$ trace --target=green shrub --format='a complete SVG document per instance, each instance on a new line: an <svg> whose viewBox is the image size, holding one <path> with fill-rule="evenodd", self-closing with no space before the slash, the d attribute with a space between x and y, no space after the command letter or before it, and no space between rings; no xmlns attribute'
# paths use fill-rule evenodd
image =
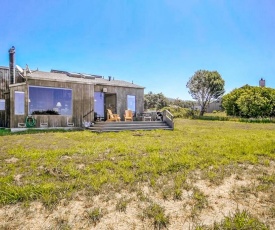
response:
<svg viewBox="0 0 275 230"><path fill-rule="evenodd" d="M256 117L267 117L275 115L274 111L275 105L275 89L266 87L262 87L246 85L240 88L235 89L229 93L223 96L222 101L222 105L228 115L239 116L247 118Z"/></svg>
<svg viewBox="0 0 275 230"><path fill-rule="evenodd" d="M197 114L196 110L192 110L188 108L174 107L164 107L162 110L162 111L167 110L175 117L173 118L189 118Z"/></svg>
<svg viewBox="0 0 275 230"><path fill-rule="evenodd" d="M230 119L229 117L213 116L193 116L193 119L205 120L216 121L229 121Z"/></svg>
<svg viewBox="0 0 275 230"><path fill-rule="evenodd" d="M57 111L53 110L45 110L47 111L41 110L43 111L35 110L37 111L33 111L32 114L33 115L59 115L59 113Z"/></svg>
<svg viewBox="0 0 275 230"><path fill-rule="evenodd" d="M269 118L240 118L239 120L240 122L251 123L275 123L275 121L273 119Z"/></svg>

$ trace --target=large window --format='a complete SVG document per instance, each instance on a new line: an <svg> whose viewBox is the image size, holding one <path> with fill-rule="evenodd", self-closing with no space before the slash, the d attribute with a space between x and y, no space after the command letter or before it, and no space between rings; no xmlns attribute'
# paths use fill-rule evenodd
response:
<svg viewBox="0 0 275 230"><path fill-rule="evenodd" d="M71 89L59 88L43 87L35 86L29 86L29 114L33 114L38 113L43 114L43 112L49 112L54 111L59 114L62 115L72 115L72 91Z"/></svg>
<svg viewBox="0 0 275 230"><path fill-rule="evenodd" d="M135 96L133 95L127 95L127 108L128 110L132 110L135 115L136 109L136 105Z"/></svg>
<svg viewBox="0 0 275 230"><path fill-rule="evenodd" d="M15 115L24 115L25 113L24 109L25 107L25 93L20 91L15 91L15 98L14 102L15 108Z"/></svg>
<svg viewBox="0 0 275 230"><path fill-rule="evenodd" d="M4 99L0 99L0 111L6 110L5 109L5 100Z"/></svg>

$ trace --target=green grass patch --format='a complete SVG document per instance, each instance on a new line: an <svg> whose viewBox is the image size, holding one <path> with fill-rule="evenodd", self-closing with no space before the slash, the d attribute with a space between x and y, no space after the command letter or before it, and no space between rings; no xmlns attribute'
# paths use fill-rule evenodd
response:
<svg viewBox="0 0 275 230"><path fill-rule="evenodd" d="M29 134L46 133L59 133L70 132L73 130L59 129L47 129L49 130L43 129L33 129L31 128L24 130L16 132L11 132L11 129L7 128L0 128L0 136L13 135L20 135Z"/></svg>
<svg viewBox="0 0 275 230"><path fill-rule="evenodd" d="M251 123L275 123L275 120L272 118L240 118L239 120L240 122Z"/></svg>
<svg viewBox="0 0 275 230"><path fill-rule="evenodd" d="M268 230L269 228L263 223L256 218L249 214L249 212L245 211L237 211L234 215L226 217L221 223L215 223L213 228L209 228L215 230L229 230L246 229Z"/></svg>
<svg viewBox="0 0 275 230"><path fill-rule="evenodd" d="M0 204L9 204L19 202L29 202L33 200L39 200L49 206L56 203L60 199L69 197L76 192L83 191L89 194L97 194L101 192L128 190L137 190L139 183L145 183L157 190L163 186L163 197L171 197L176 200L180 200L182 195L181 189L185 189L187 185L185 181L190 172L198 169L203 170L205 179L219 183L232 172L231 168L243 163L262 164L263 157L267 163L275 159L275 124L255 124L234 122L175 119L175 128L173 132L164 130L146 131L131 132L127 131L116 133L94 133L87 131L81 131L22 134L18 134L2 136L0 140L0 160L1 164L0 171ZM267 186L275 181L273 177L263 176L260 180ZM174 185L166 187L173 177Z"/></svg>
<svg viewBox="0 0 275 230"><path fill-rule="evenodd" d="M208 115L204 116L198 116L196 115L191 118L193 119L205 120L218 121L229 121L230 119L230 117L222 116L215 116L211 115L213 116Z"/></svg>
<svg viewBox="0 0 275 230"><path fill-rule="evenodd" d="M158 229L158 230L167 228L169 224L169 216L165 214L165 209L159 205L155 203L152 203L145 209L143 213L143 217L151 219L153 222L154 229Z"/></svg>

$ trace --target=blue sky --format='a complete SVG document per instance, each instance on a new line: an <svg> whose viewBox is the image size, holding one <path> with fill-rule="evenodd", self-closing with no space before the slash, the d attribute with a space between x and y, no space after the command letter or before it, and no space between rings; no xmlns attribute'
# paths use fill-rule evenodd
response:
<svg viewBox="0 0 275 230"><path fill-rule="evenodd" d="M0 66L8 66L8 49L14 45L16 49L16 63L22 67L28 64L31 68L46 71L57 69L75 72L98 74L106 77L111 76L122 80L131 81L142 86L146 87L145 92L152 91L156 93L162 92L167 97L180 98L186 100L191 99L185 84L198 69L217 70L225 81L226 93L245 84L258 85L260 78L265 78L267 87L275 87L275 0L191 0L187 1L177 0L23 0L0 0Z"/></svg>

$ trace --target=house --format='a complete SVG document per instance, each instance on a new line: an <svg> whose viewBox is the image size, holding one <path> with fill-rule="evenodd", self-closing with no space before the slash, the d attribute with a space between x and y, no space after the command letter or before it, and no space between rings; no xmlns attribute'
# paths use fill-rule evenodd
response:
<svg viewBox="0 0 275 230"><path fill-rule="evenodd" d="M222 106L221 102L222 100L220 99L222 98L218 99L214 101L210 102L206 109L207 114L208 113L212 113L214 111L220 111L222 110Z"/></svg>
<svg viewBox="0 0 275 230"><path fill-rule="evenodd" d="M24 70L18 68L17 72L14 60L15 48L13 47L9 50L10 60L9 68L0 66L0 127L4 127L15 128L22 125L23 126L28 122L30 126L37 127L44 125L48 127L67 127L69 124L80 128L84 122L93 122L95 119L100 120L106 120L106 110L111 109L113 113L117 113L122 117L126 109L131 109L135 115L143 113L144 97L144 87L128 82L109 77L106 79L101 76L89 74L75 73L57 70L51 70L50 72L36 71L30 72L27 68Z"/></svg>

